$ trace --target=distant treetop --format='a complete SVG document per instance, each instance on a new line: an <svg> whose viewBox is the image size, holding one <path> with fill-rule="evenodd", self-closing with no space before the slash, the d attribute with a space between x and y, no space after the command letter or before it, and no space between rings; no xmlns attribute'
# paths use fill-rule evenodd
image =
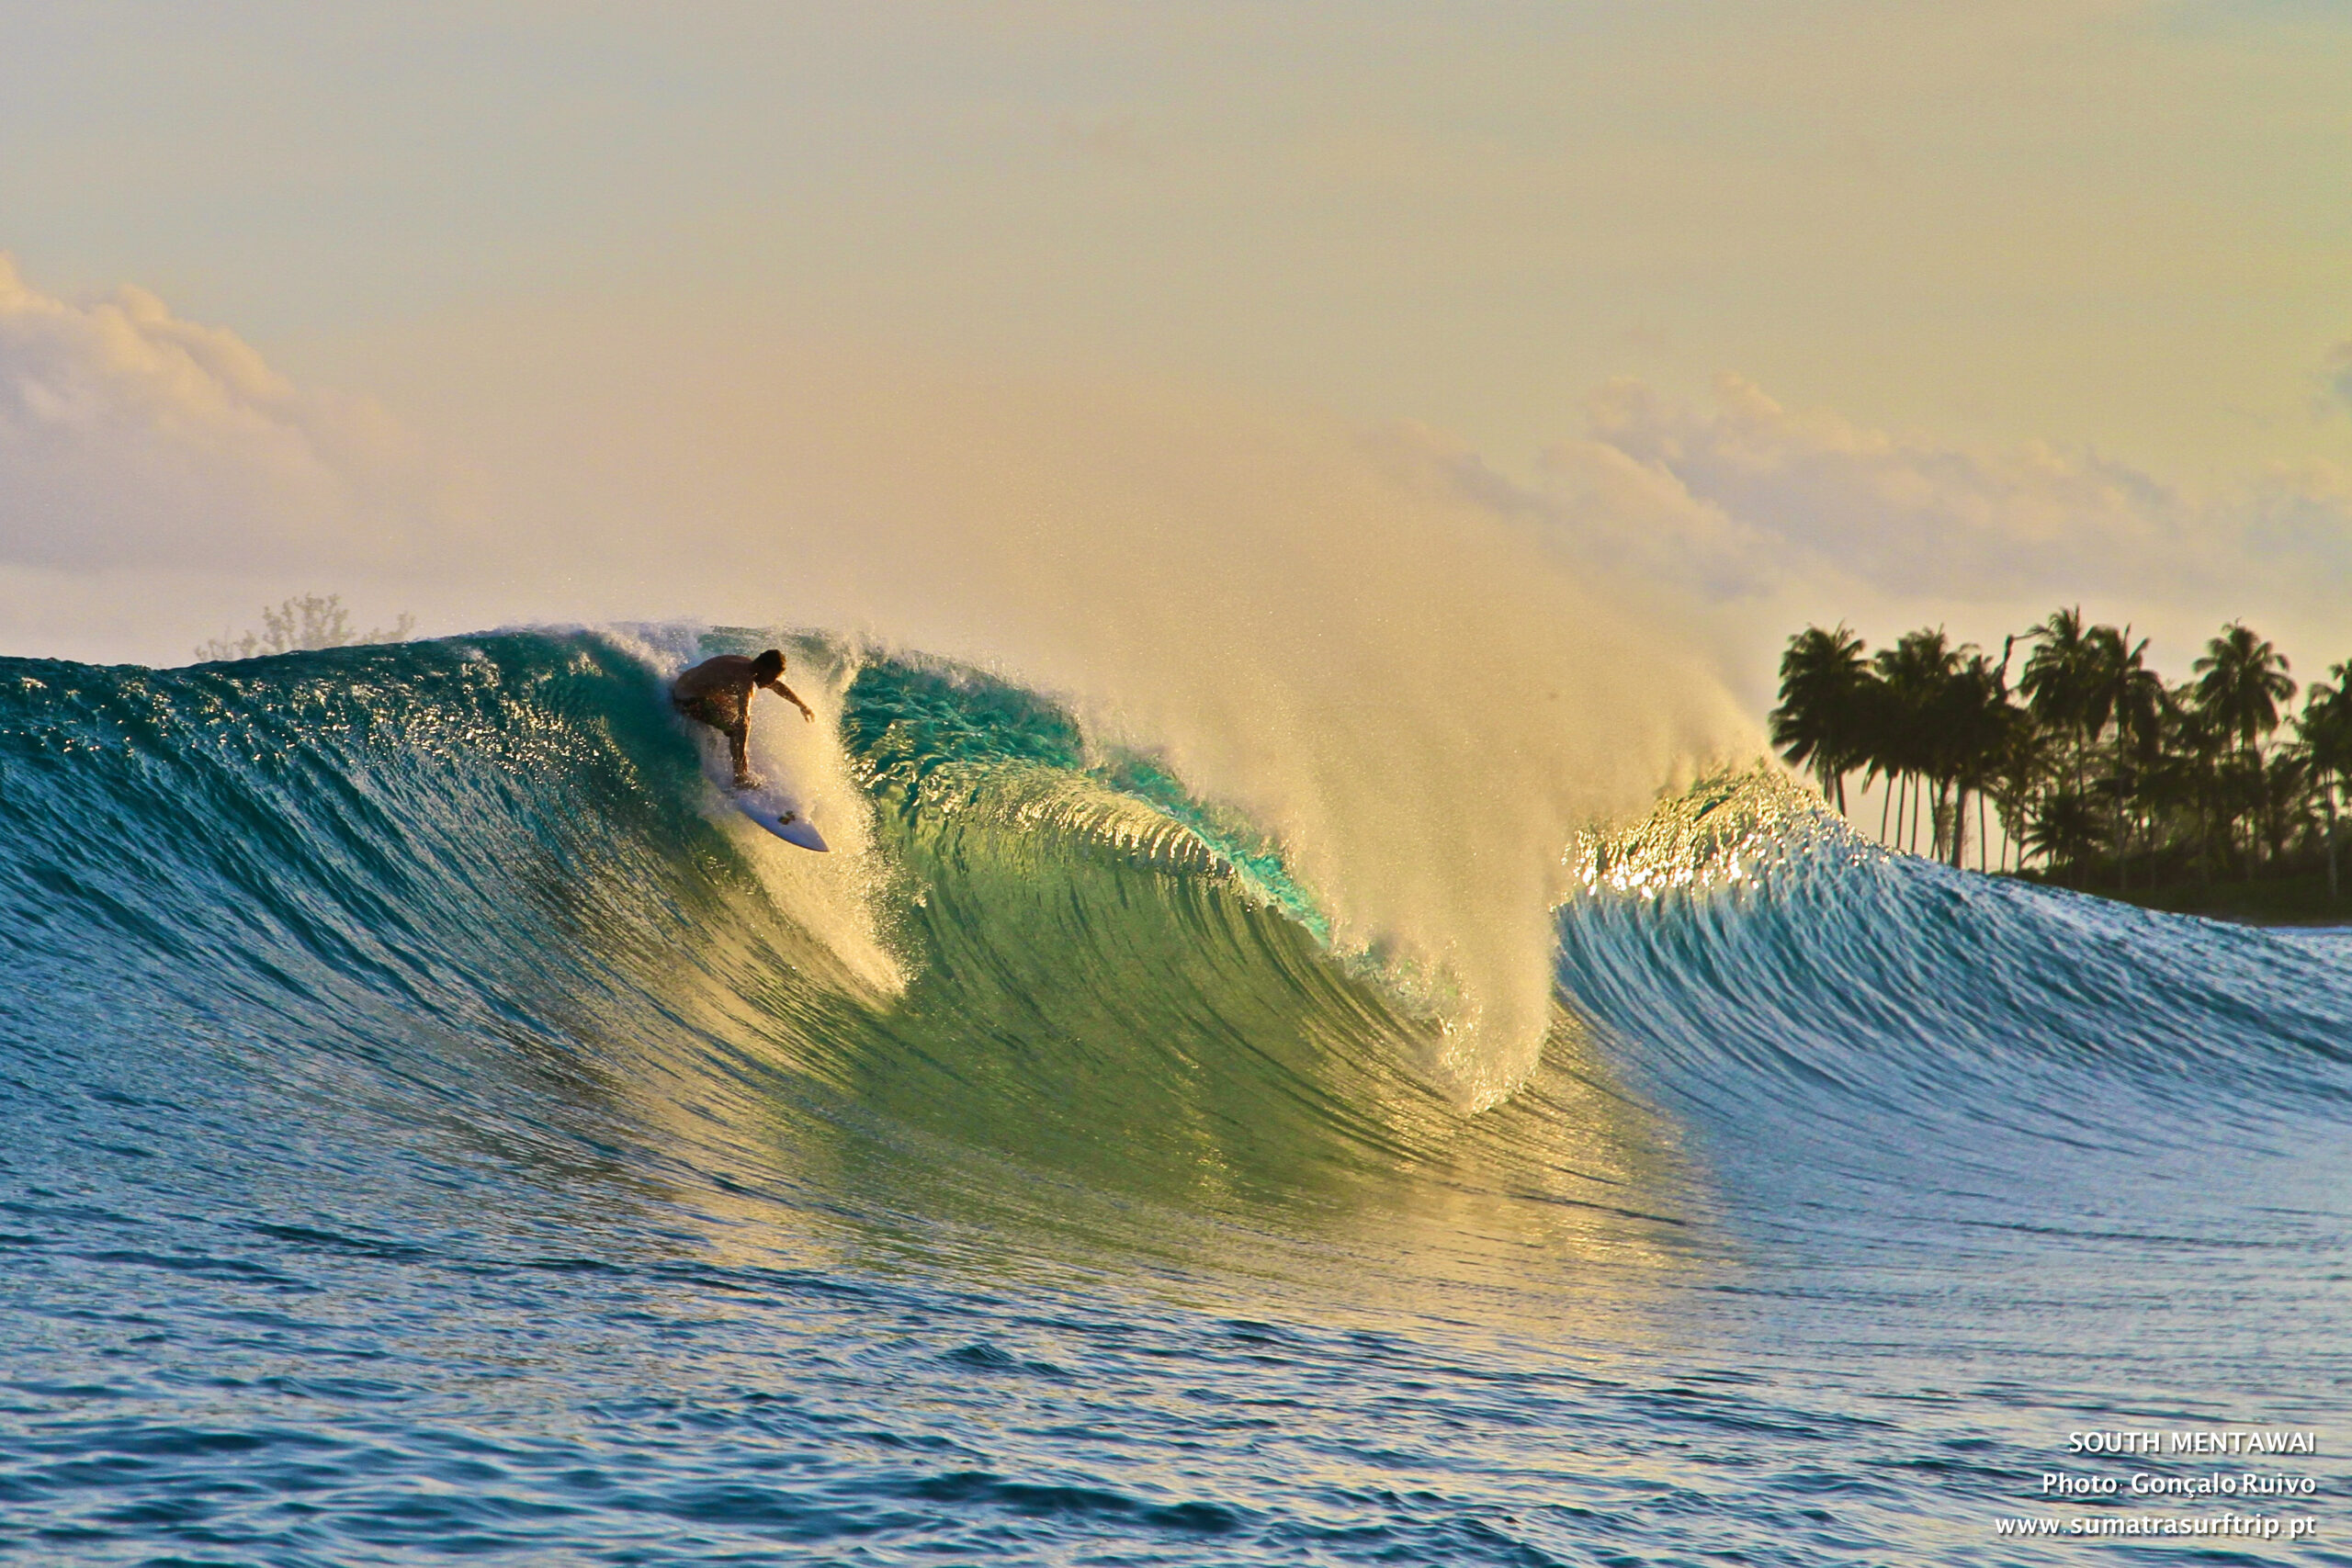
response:
<svg viewBox="0 0 2352 1568"><path fill-rule="evenodd" d="M262 609L262 626L236 636L223 635L197 647L194 651L199 661L228 661L305 650L402 641L414 627L414 616L403 611L392 626L356 630L339 594L289 596L277 606Z"/></svg>

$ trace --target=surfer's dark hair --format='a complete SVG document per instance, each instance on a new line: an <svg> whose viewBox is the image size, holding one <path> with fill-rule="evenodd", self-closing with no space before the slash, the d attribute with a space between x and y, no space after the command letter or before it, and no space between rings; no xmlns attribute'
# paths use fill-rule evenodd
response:
<svg viewBox="0 0 2352 1568"><path fill-rule="evenodd" d="M786 657L779 649L770 649L760 653L752 663L755 673L762 681L773 680L781 674L786 667Z"/></svg>

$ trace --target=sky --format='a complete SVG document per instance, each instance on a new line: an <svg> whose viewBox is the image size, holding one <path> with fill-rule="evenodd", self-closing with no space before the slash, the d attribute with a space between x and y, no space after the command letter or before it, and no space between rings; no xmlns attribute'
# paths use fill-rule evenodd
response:
<svg viewBox="0 0 2352 1568"><path fill-rule="evenodd" d="M1927 622L1993 646L2063 603L2143 629L2176 676L2222 621L2254 619L2312 673L2352 650L2352 9L2319 3L1789 3L776 4L1 5L0 654L171 662L288 592L340 591L366 623L413 611L426 633L528 620L639 616L842 626L1079 679L1128 602L1114 590L1086 616L1028 589L1077 559L1148 558L1151 590L1235 600L1243 572L1346 601L1347 556L1286 544L1287 529L1419 560L1517 560L1488 531L1525 543L1560 579L1557 615L1623 614L1672 659L1695 660L1754 728L1781 640L1809 620L1849 620L1875 643ZM1350 604L1363 639L1436 636L1398 600Z"/></svg>

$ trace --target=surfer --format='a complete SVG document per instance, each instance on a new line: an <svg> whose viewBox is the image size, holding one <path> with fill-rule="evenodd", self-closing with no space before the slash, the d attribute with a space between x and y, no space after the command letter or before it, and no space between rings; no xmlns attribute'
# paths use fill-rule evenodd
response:
<svg viewBox="0 0 2352 1568"><path fill-rule="evenodd" d="M781 651L771 648L753 659L724 654L706 660L682 673L672 686L672 701L681 714L720 731L729 740L736 789L751 789L756 782L749 771L747 755L750 702L756 687L769 689L798 706L806 721L814 722L813 711L782 680L786 660Z"/></svg>

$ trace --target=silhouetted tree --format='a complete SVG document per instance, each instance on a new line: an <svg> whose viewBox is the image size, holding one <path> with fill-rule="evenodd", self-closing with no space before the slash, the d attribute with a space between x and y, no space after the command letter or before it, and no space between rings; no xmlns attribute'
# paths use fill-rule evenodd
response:
<svg viewBox="0 0 2352 1568"><path fill-rule="evenodd" d="M2279 725L2278 705L2292 698L2298 686L2288 673L2289 662L2272 645L2241 622L2233 622L2209 642L2207 653L2195 661L2197 704L2222 732L2237 738L2243 763L2235 772L2245 783L2233 792L2240 818L2257 814L2267 805L2259 744ZM2258 823L2247 840L2247 875L2252 881L2260 830Z"/></svg>
<svg viewBox="0 0 2352 1568"><path fill-rule="evenodd" d="M1967 838L1966 818L1970 793L1988 786L2003 758L2007 729L2015 711L2008 703L2003 671L1971 647L1954 650L1931 701L1929 750L1939 780L1939 798L1948 785L1951 793L1950 832L1944 836L1952 866L1962 867Z"/></svg>
<svg viewBox="0 0 2352 1568"><path fill-rule="evenodd" d="M1962 663L1962 650L1951 648L1942 628L1925 628L1904 635L1894 649L1881 650L1871 661L1881 692L1875 708L1871 759L1876 766L1903 779L1935 784L1937 793L1928 811L1932 852L1941 853L1941 806L1951 752L1941 738L1949 687ZM1912 814L1916 820L1923 795L1912 791ZM1916 849L1916 829L1908 842Z"/></svg>
<svg viewBox="0 0 2352 1568"><path fill-rule="evenodd" d="M1842 816L1847 810L1843 776L1860 763L1867 750L1867 687L1871 678L1861 642L1842 623L1832 632L1815 626L1792 637L1781 660L1780 704L1770 716L1771 739L1791 764L1808 767Z"/></svg>
<svg viewBox="0 0 2352 1568"><path fill-rule="evenodd" d="M209 640L194 650L198 660L221 661L275 655L293 651L401 641L414 627L414 616L403 612L392 626L356 630L338 594L305 594L288 598L277 606L262 609L263 626L233 637L226 635Z"/></svg>
<svg viewBox="0 0 2352 1568"><path fill-rule="evenodd" d="M2077 607L2057 611L2028 634L2037 644L2021 674L2019 687L2033 716L2043 724L2071 738L2074 743L2074 781L2078 793L2084 789L2086 754L2090 739L2105 717L2093 720L2105 694L2098 665L2099 650Z"/></svg>
<svg viewBox="0 0 2352 1568"><path fill-rule="evenodd" d="M2040 797L2030 822L2026 840L2029 848L2043 855L2054 864L2065 867L2078 882L2099 844L2104 826L2098 806L2087 795L2068 784L2061 784Z"/></svg>
<svg viewBox="0 0 2352 1568"><path fill-rule="evenodd" d="M2132 643L2128 626L2122 632L2104 626L2093 628L2087 639L2092 650L2091 666L2100 690L2093 706L2114 728L2114 773L2108 790L2113 802L2112 845L2117 856L2118 887L2127 887L2131 847L2128 811L2136 795L2138 780L2162 742L2165 690L2162 680L2143 664L2147 638Z"/></svg>
<svg viewBox="0 0 2352 1568"><path fill-rule="evenodd" d="M2340 897L2337 847L2339 795L2352 776L2352 660L2329 668L2330 682L2314 682L2306 694L2306 705L2297 723L2300 743L2311 765L2325 814L2325 849L2329 898L2332 903Z"/></svg>
<svg viewBox="0 0 2352 1568"><path fill-rule="evenodd" d="M1911 631L1872 655L1849 626L1810 627L1791 639L1781 661L1781 704L1771 713L1773 740L1790 762L1806 767L1844 810L1843 774L1858 767L1883 785L1882 840L1964 864L1974 804L1981 869L2040 864L2072 882L2088 884L2109 852L2118 886L2128 890L2141 863L2150 884L2187 874L2204 879L2242 852L2247 872L2325 857L2331 898L2338 897L2338 822L2352 765L2352 660L2310 691L2290 747L2269 744L2297 691L2285 656L2240 621L2209 641L2189 682L2172 686L2147 665L2148 639L2113 626L2089 624L2077 607L2062 609L2005 644L1998 662L1938 627ZM2020 641L2031 647L2014 700L2007 674ZM1984 820L1995 812L2006 835L1996 862Z"/></svg>

